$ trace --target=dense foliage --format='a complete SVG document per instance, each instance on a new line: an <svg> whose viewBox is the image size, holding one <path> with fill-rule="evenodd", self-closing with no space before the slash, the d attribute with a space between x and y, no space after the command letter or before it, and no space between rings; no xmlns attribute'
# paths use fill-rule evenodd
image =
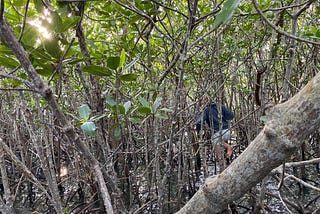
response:
<svg viewBox="0 0 320 214"><path fill-rule="evenodd" d="M201 97L208 93L213 100L222 103L231 108L236 116L231 128L233 135L231 142L235 149L233 160L237 157L255 137L265 122L265 114L272 105L283 102L296 93L319 71L320 19L320 1L284 0L280 1L262 0L256 1L176 1L166 0L98 1L3 0L3 14L28 56L36 71L51 88L59 108L75 128L76 132L100 164L115 213L171 213L177 211L195 193L205 177L217 173L210 143L194 138L194 124L199 111ZM24 210L46 213L58 212L61 205L65 213L103 213L105 209L101 194L101 190L91 162L67 136L63 126L55 114L56 110L36 88L33 80L7 43L0 41L0 121L0 141L3 145L0 151L0 166L2 182L0 206L3 212L14 204L12 212L20 213ZM280 189L274 188L279 178L276 174L271 176L241 199L233 204L231 208L241 213L256 210L271 212L290 210L303 213L313 212L319 205L319 191L306 187L295 180L286 179ZM302 161L320 158L319 133L315 132L290 161ZM288 172L319 189L319 164L291 168ZM60 201L54 204L48 198L58 195ZM199 169L199 156L202 165Z"/></svg>

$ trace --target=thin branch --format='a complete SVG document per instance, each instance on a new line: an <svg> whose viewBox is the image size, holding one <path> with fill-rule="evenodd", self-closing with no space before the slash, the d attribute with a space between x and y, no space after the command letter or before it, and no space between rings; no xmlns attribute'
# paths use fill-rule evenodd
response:
<svg viewBox="0 0 320 214"><path fill-rule="evenodd" d="M39 93L39 92L33 89L21 88L0 88L0 91L17 91L28 92L32 92Z"/></svg>
<svg viewBox="0 0 320 214"><path fill-rule="evenodd" d="M34 88L33 84L30 82L26 80L15 76L4 74L0 74L0 79L4 79L7 78L15 80L20 82L23 83L30 88Z"/></svg>
<svg viewBox="0 0 320 214"><path fill-rule="evenodd" d="M316 191L320 192L320 188L314 186L310 184L309 184L301 179L287 173L284 173L285 176L283 180L285 181L286 180L289 178L296 180L296 181L305 186ZM283 172L281 168L283 167L280 166L276 168L271 171L271 173L278 174L283 174ZM314 162L310 160L311 161L304 161L304 164L307 164L314 163ZM315 162L319 161L318 160L317 158ZM295 165L290 165L293 166ZM302 163L301 161L300 163Z"/></svg>
<svg viewBox="0 0 320 214"><path fill-rule="evenodd" d="M264 22L265 22L274 30L278 33L290 38L298 41L307 43L315 45L320 46L320 43L305 39L300 37L294 36L282 30L281 30L276 26L264 15L262 11L259 7L256 1L257 0L252 0L252 4L253 3L256 10Z"/></svg>
<svg viewBox="0 0 320 214"><path fill-rule="evenodd" d="M307 187L316 191L320 192L320 188L318 188L306 182L301 179L296 177L297 176L286 174L286 177L283 179L286 180L290 178L295 180L306 187Z"/></svg>
<svg viewBox="0 0 320 214"><path fill-rule="evenodd" d="M26 23L27 18L27 14L30 0L27 0L25 8L25 11L23 21L22 27L20 33L20 35L18 39L19 43L21 41L24 31Z"/></svg>
<svg viewBox="0 0 320 214"><path fill-rule="evenodd" d="M285 167L294 167L303 166L307 165L312 164L320 163L320 158L315 158L313 159L304 161L296 162L292 162L284 164L287 166Z"/></svg>
<svg viewBox="0 0 320 214"><path fill-rule="evenodd" d="M280 7L276 8L268 8L263 10L263 12L270 12L270 11L274 12L281 11L289 9L291 9L303 6L309 2L310 1L305 1L307 2L304 2L300 4L293 5ZM236 17L247 16L253 15L257 15L259 13L243 13L239 8L237 9L241 12L239 14L235 14Z"/></svg>
<svg viewBox="0 0 320 214"><path fill-rule="evenodd" d="M188 16L183 13L179 11L164 4L162 4L162 3L155 0L151 0L153 3L163 7L164 8L170 10L179 14L186 18L188 18Z"/></svg>
<svg viewBox="0 0 320 214"><path fill-rule="evenodd" d="M0 5L0 21L4 20L3 19L4 13L4 0L1 0Z"/></svg>
<svg viewBox="0 0 320 214"><path fill-rule="evenodd" d="M288 212L288 213L292 214L292 212L288 207L286 203L284 201L281 195L280 190L278 193L278 197L282 203L284 207L285 207Z"/></svg>
<svg viewBox="0 0 320 214"><path fill-rule="evenodd" d="M72 45L75 39L76 38L72 38L71 43L70 41L69 45L60 59L59 62L56 67L54 71L50 77L48 81L48 85L50 85L50 83L56 74L59 73L62 68L62 65L64 60Z"/></svg>

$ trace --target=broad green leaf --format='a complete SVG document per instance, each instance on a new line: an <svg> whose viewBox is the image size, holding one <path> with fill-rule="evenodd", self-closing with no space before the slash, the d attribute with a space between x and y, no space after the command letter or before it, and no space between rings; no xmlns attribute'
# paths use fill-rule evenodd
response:
<svg viewBox="0 0 320 214"><path fill-rule="evenodd" d="M74 16L67 18L63 23L62 33L63 32L65 32L72 27L73 27L80 21L80 17L78 16Z"/></svg>
<svg viewBox="0 0 320 214"><path fill-rule="evenodd" d="M119 67L122 68L124 65L126 58L126 53L124 49L122 49L120 57Z"/></svg>
<svg viewBox="0 0 320 214"><path fill-rule="evenodd" d="M127 114L131 106L131 101L126 101L128 102L125 102L123 106L124 106L125 110L125 114Z"/></svg>
<svg viewBox="0 0 320 214"><path fill-rule="evenodd" d="M120 57L108 57L107 60L107 65L110 69L115 70L119 67L120 63Z"/></svg>
<svg viewBox="0 0 320 214"><path fill-rule="evenodd" d="M31 25L27 23L26 22L25 28L21 41L23 44L29 46L34 47L38 38L39 38L39 32L36 28L36 27Z"/></svg>
<svg viewBox="0 0 320 214"><path fill-rule="evenodd" d="M44 7L42 0L34 0L34 4L36 9L38 13L42 14L43 10L43 5Z"/></svg>
<svg viewBox="0 0 320 214"><path fill-rule="evenodd" d="M59 59L62 54L62 52L59 45L58 40L59 39L51 38L53 39L44 40L43 43L45 49L50 55L56 59Z"/></svg>
<svg viewBox="0 0 320 214"><path fill-rule="evenodd" d="M86 122L81 125L81 129L87 134L90 136L94 136L95 135L96 127L94 123L90 121L89 121L87 122Z"/></svg>
<svg viewBox="0 0 320 214"><path fill-rule="evenodd" d="M129 121L135 123L141 124L143 120L143 118L139 117L129 117Z"/></svg>
<svg viewBox="0 0 320 214"><path fill-rule="evenodd" d="M151 108L150 107L150 105L148 101L142 97L138 97L139 102L145 107Z"/></svg>
<svg viewBox="0 0 320 214"><path fill-rule="evenodd" d="M51 69L52 70L42 69L36 69L36 72L42 76L46 77L50 77L52 74L53 70ZM59 74L57 74L56 73L55 78L58 78L59 76Z"/></svg>
<svg viewBox="0 0 320 214"><path fill-rule="evenodd" d="M16 8L17 7L25 6L25 2L20 0L13 0L13 4Z"/></svg>
<svg viewBox="0 0 320 214"><path fill-rule="evenodd" d="M13 54L12 50L5 46L0 45L0 53L3 54L8 54L13 55Z"/></svg>
<svg viewBox="0 0 320 214"><path fill-rule="evenodd" d="M174 111L172 109L166 108L161 108L160 111L169 112L167 113L172 113Z"/></svg>
<svg viewBox="0 0 320 214"><path fill-rule="evenodd" d="M320 38L320 28L318 28L315 33L315 36L318 38Z"/></svg>
<svg viewBox="0 0 320 214"><path fill-rule="evenodd" d="M106 103L111 106L115 106L116 104L116 103L113 98L112 98L108 95L106 95L105 100L106 98Z"/></svg>
<svg viewBox="0 0 320 214"><path fill-rule="evenodd" d="M223 6L222 10L219 13L216 18L214 22L213 27L214 28L218 27L220 24L224 24L228 22L231 18L239 4L240 4L240 0L227 0Z"/></svg>
<svg viewBox="0 0 320 214"><path fill-rule="evenodd" d="M135 81L137 79L138 75L134 74L125 74L120 76L120 80L130 82L131 81Z"/></svg>
<svg viewBox="0 0 320 214"><path fill-rule="evenodd" d="M163 99L162 97L157 97L153 104L153 106L152 106L154 111L156 111L161 104L161 103Z"/></svg>
<svg viewBox="0 0 320 214"><path fill-rule="evenodd" d="M125 107L122 105L120 105L118 106L120 114L124 115L126 112Z"/></svg>
<svg viewBox="0 0 320 214"><path fill-rule="evenodd" d="M90 116L91 112L91 111L90 107L86 104L81 105L78 109L78 112L81 119L88 120Z"/></svg>
<svg viewBox="0 0 320 214"><path fill-rule="evenodd" d="M59 14L56 11L52 13L52 24L54 27L54 31L58 33L63 33L64 31L63 22Z"/></svg>
<svg viewBox="0 0 320 214"><path fill-rule="evenodd" d="M4 57L0 56L0 66L3 66L9 68L14 68L18 66L19 66L19 62L16 61L15 58Z"/></svg>
<svg viewBox="0 0 320 214"><path fill-rule="evenodd" d="M52 57L45 51L43 47L39 47L32 51L32 55L36 58L38 58L45 61L44 62L44 63L48 63L48 62L52 61Z"/></svg>
<svg viewBox="0 0 320 214"><path fill-rule="evenodd" d="M152 113L152 111L150 107L142 106L140 107L139 108L138 106L137 111L144 114L148 114Z"/></svg>
<svg viewBox="0 0 320 214"><path fill-rule="evenodd" d="M105 67L93 65L88 65L90 66L84 66L82 69L83 72L86 72L94 75L101 76L110 76L112 74L110 70L106 69Z"/></svg>
<svg viewBox="0 0 320 214"><path fill-rule="evenodd" d="M168 116L164 114L158 113L156 113L155 116L156 117L160 119L168 119Z"/></svg>

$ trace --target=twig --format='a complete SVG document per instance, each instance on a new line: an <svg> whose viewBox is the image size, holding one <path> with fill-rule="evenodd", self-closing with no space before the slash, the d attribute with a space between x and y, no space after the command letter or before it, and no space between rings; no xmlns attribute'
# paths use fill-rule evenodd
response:
<svg viewBox="0 0 320 214"><path fill-rule="evenodd" d="M286 180L290 178L295 180L306 187L307 187L316 191L320 192L320 188L318 188L310 184L309 184L301 179L296 177L297 176L291 175L286 174L286 177L283 179Z"/></svg>
<svg viewBox="0 0 320 214"><path fill-rule="evenodd" d="M295 167L307 165L312 164L320 163L320 158L314 158L314 159L303 161L298 162L294 162L286 163L286 167Z"/></svg>
<svg viewBox="0 0 320 214"><path fill-rule="evenodd" d="M30 0L27 0L25 8L24 18L22 26L20 33L20 35L18 39L19 43L21 41L24 31L26 23L28 9Z"/></svg>
<svg viewBox="0 0 320 214"><path fill-rule="evenodd" d="M288 213L292 214L292 212L288 207L286 203L284 201L281 195L280 190L278 193L278 196L283 205L286 209L288 212Z"/></svg>
<svg viewBox="0 0 320 214"><path fill-rule="evenodd" d="M0 74L0 79L5 78L7 78L15 80L20 82L23 83L30 88L34 88L32 83L26 80L15 76L4 74Z"/></svg>
<svg viewBox="0 0 320 214"><path fill-rule="evenodd" d="M320 188L314 186L310 184L309 184L301 179L298 178L293 175L287 174L289 173L284 173L284 177L285 176L283 180L285 181L286 180L289 178L296 180L296 181L305 186L316 191L320 192ZM271 171L271 173L279 174L283 174L283 172L281 170L281 166L278 167Z"/></svg>
<svg viewBox="0 0 320 214"><path fill-rule="evenodd" d="M2 22L4 14L4 0L1 0L0 7L0 21Z"/></svg>
<svg viewBox="0 0 320 214"><path fill-rule="evenodd" d="M21 88L0 88L0 91L21 91L30 92L34 92L39 93L37 91L33 89Z"/></svg>
<svg viewBox="0 0 320 214"><path fill-rule="evenodd" d="M56 67L54 71L50 77L48 81L48 85L50 85L50 83L54 77L55 75L55 74L59 73L62 67L63 62L72 45L75 39L76 38L72 38L72 39L69 44L69 45L60 59L59 62Z"/></svg>

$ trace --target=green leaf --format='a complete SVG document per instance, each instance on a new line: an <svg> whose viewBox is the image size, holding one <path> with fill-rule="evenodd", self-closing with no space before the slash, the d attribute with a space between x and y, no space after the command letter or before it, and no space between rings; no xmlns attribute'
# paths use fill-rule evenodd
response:
<svg viewBox="0 0 320 214"><path fill-rule="evenodd" d="M19 62L16 61L15 58L4 57L0 56L0 66L3 66L9 68L14 68L18 66L19 66Z"/></svg>
<svg viewBox="0 0 320 214"><path fill-rule="evenodd" d="M39 32L36 28L36 27L31 25L27 23L26 22L25 28L21 41L23 44L29 46L34 47L38 38L39 38Z"/></svg>
<svg viewBox="0 0 320 214"><path fill-rule="evenodd" d="M110 70L106 69L105 67L93 65L88 65L90 66L85 66L82 68L82 72L86 72L94 75L101 76L110 76L112 74Z"/></svg>
<svg viewBox="0 0 320 214"><path fill-rule="evenodd" d="M317 38L320 38L320 28L316 30L315 35Z"/></svg>
<svg viewBox="0 0 320 214"><path fill-rule="evenodd" d="M131 106L131 101L126 101L128 102L125 102L123 106L124 106L125 110L125 114L127 114Z"/></svg>
<svg viewBox="0 0 320 214"><path fill-rule="evenodd" d="M112 98L108 95L106 95L105 100L106 98L106 103L111 106L111 107L116 105L116 103L113 98Z"/></svg>
<svg viewBox="0 0 320 214"><path fill-rule="evenodd" d="M62 32L65 32L72 27L73 27L80 21L80 17L78 16L74 16L67 18L63 23Z"/></svg>
<svg viewBox="0 0 320 214"><path fill-rule="evenodd" d="M119 67L120 63L120 57L108 57L107 60L107 65L110 69L115 70Z"/></svg>
<svg viewBox="0 0 320 214"><path fill-rule="evenodd" d="M78 112L81 119L88 120L90 116L91 112L91 111L90 107L86 104L81 105L78 109Z"/></svg>
<svg viewBox="0 0 320 214"><path fill-rule="evenodd" d="M36 9L38 13L42 14L43 10L43 4L42 0L34 0L34 4Z"/></svg>
<svg viewBox="0 0 320 214"><path fill-rule="evenodd" d="M124 115L126 112L125 107L122 105L120 105L118 106L120 114Z"/></svg>
<svg viewBox="0 0 320 214"><path fill-rule="evenodd" d="M52 14L52 24L54 27L54 31L58 33L63 33L64 31L63 22L59 14L55 11Z"/></svg>
<svg viewBox="0 0 320 214"><path fill-rule="evenodd" d="M125 74L120 76L120 80L130 82L131 81L135 81L137 79L138 75L134 74Z"/></svg>
<svg viewBox="0 0 320 214"><path fill-rule="evenodd" d="M52 68L51 70L43 69L36 69L36 72L42 76L46 77L50 77L52 74ZM58 73L57 75L56 73L55 78L59 77Z"/></svg>
<svg viewBox="0 0 320 214"><path fill-rule="evenodd" d="M124 49L122 49L120 57L119 67L122 68L125 62L126 58L126 53Z"/></svg>
<svg viewBox="0 0 320 214"><path fill-rule="evenodd" d="M139 97L138 99L141 104L145 107L151 108L150 107L150 105L148 101L142 97Z"/></svg>
<svg viewBox="0 0 320 214"><path fill-rule="evenodd" d="M87 134L90 136L94 136L95 135L96 127L94 123L90 121L88 122L86 122L81 125L81 129Z"/></svg>
<svg viewBox="0 0 320 214"><path fill-rule="evenodd" d="M141 124L144 118L138 117L129 117L129 121L135 123Z"/></svg>
<svg viewBox="0 0 320 214"><path fill-rule="evenodd" d="M240 0L227 0L223 6L222 10L219 13L216 18L214 22L213 27L214 28L218 27L220 24L224 24L228 22L231 18L237 8L240 3Z"/></svg>
<svg viewBox="0 0 320 214"><path fill-rule="evenodd" d="M152 111L150 107L142 106L140 107L139 108L138 106L137 111L143 114L148 114L152 113Z"/></svg>
<svg viewBox="0 0 320 214"><path fill-rule="evenodd" d="M58 41L58 39L52 38L53 39L44 40L43 43L45 49L50 55L56 59L59 59L62 54Z"/></svg>
<svg viewBox="0 0 320 214"><path fill-rule="evenodd" d="M153 104L153 106L152 106L154 111L156 111L161 104L161 103L163 99L162 97L157 97Z"/></svg>
<svg viewBox="0 0 320 214"><path fill-rule="evenodd" d="M160 119L168 119L168 116L164 114L158 113L154 115L156 116L155 117L159 118Z"/></svg>
<svg viewBox="0 0 320 214"><path fill-rule="evenodd" d="M168 113L172 113L174 111L172 109L166 108L161 108L160 111L163 111Z"/></svg>

